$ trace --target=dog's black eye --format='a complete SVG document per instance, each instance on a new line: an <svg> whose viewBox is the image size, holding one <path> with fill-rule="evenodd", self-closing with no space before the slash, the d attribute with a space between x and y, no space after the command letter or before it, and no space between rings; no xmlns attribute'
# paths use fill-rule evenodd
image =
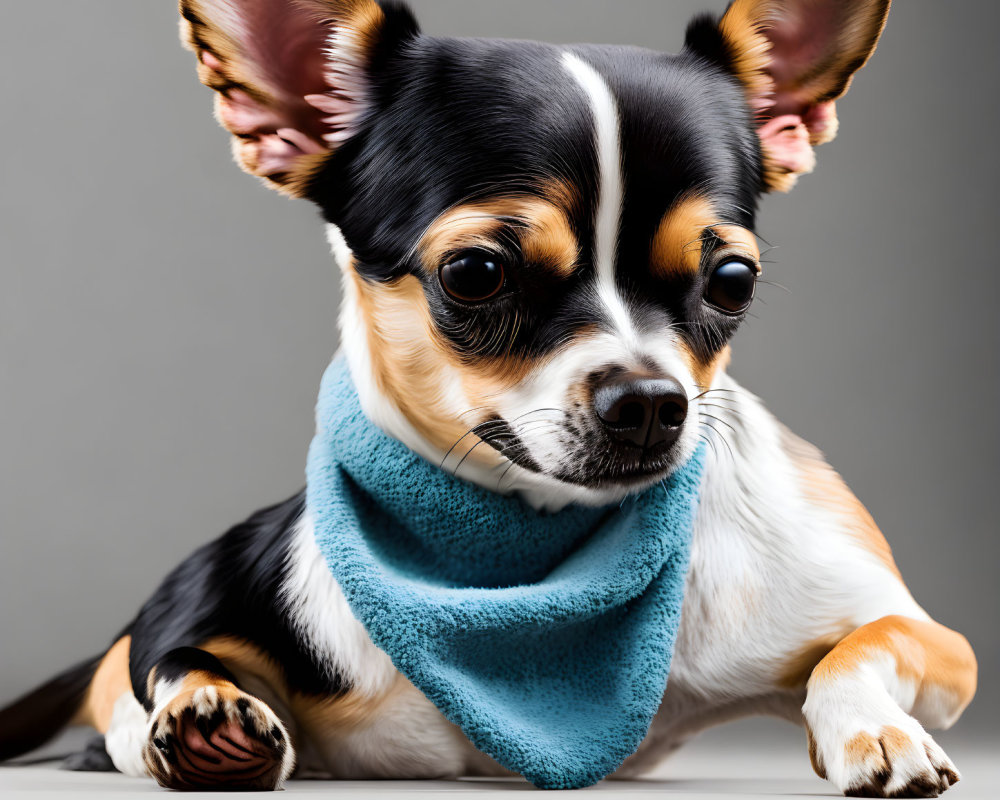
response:
<svg viewBox="0 0 1000 800"><path fill-rule="evenodd" d="M440 280L443 287L450 296L460 301L469 303L482 302L496 295L503 287L505 278L503 266L499 260L491 254L483 251L468 251L455 260L444 265L440 271Z"/></svg>
<svg viewBox="0 0 1000 800"><path fill-rule="evenodd" d="M733 314L741 313L747 309L753 300L757 275L756 269L746 262L735 260L729 260L716 267L709 278L705 290L704 297L709 304L726 313Z"/></svg>

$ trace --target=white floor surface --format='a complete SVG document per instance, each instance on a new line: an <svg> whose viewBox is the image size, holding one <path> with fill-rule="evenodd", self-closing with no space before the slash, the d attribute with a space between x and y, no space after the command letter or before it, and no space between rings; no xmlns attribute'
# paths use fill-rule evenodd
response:
<svg viewBox="0 0 1000 800"><path fill-rule="evenodd" d="M791 726L771 721L748 721L704 734L676 753L651 779L638 782L606 781L585 791L609 796L638 795L701 800L730 800L734 798L810 798L838 796L831 785L815 776L809 764L803 734ZM120 799L161 792L150 780L128 778L116 773L76 773L59 770L57 762L0 766L0 798L8 800L43 800L47 798ZM283 793L344 798L413 798L418 797L477 798L537 790L522 781L469 781L445 782L353 782L291 781ZM963 773L963 780L946 794L955 800L997 800L1000 796L1000 741L947 735L938 738ZM71 740L56 744L64 751L75 743ZM209 793L191 793L192 797L213 796Z"/></svg>

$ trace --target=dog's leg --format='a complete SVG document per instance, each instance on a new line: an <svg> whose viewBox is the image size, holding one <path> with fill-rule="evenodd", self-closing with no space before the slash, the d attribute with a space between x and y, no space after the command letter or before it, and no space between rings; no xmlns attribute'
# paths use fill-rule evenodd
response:
<svg viewBox="0 0 1000 800"><path fill-rule="evenodd" d="M809 733L810 753L816 773L832 782L847 795L875 797L935 797L959 779L958 771L922 726L950 727L971 700L976 684L976 661L968 642L960 635L934 622L889 615L860 628L846 637L816 666L810 678L803 712Z"/></svg>
<svg viewBox="0 0 1000 800"><path fill-rule="evenodd" d="M154 708L150 716L148 738L142 752L147 771L163 787L181 790L208 789L239 789L266 790L278 788L292 771L295 757L291 740L284 725L266 704L239 688L235 678L216 657L197 648L178 648L159 661L149 678Z"/></svg>

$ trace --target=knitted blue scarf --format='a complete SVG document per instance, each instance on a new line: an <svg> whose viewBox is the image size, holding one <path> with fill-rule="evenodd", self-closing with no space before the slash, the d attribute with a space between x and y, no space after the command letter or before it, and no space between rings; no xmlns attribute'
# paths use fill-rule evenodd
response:
<svg viewBox="0 0 1000 800"><path fill-rule="evenodd" d="M380 431L363 414L345 362L336 358L324 375L317 410L317 432L309 453L307 503L314 520L317 542L354 613L377 646L483 753L542 788L577 788L593 784L617 769L642 741L663 696L680 615L703 460L702 451L665 483L610 508L569 507L555 514L538 513L516 498L501 496L452 476Z"/></svg>

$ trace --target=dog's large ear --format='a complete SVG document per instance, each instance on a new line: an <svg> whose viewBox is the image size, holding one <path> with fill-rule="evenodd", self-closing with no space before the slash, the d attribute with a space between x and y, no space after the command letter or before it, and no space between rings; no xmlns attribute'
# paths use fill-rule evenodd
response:
<svg viewBox="0 0 1000 800"><path fill-rule="evenodd" d="M216 91L216 114L220 123L233 134L234 156L243 169L290 195L302 196L309 180L331 153L360 129L372 103L373 71L387 51L418 31L408 11L394 5L385 9L373 0L180 0L182 40L198 57L199 80Z"/></svg>
<svg viewBox="0 0 1000 800"><path fill-rule="evenodd" d="M687 47L720 63L742 82L753 110L758 114L759 133L764 157L764 180L766 189L788 191L800 175L811 171L815 164L814 146L833 140L838 126L834 102L846 92L855 73L865 64L874 51L888 15L890 0L734 0L719 21L703 18L692 23L687 34Z"/></svg>

